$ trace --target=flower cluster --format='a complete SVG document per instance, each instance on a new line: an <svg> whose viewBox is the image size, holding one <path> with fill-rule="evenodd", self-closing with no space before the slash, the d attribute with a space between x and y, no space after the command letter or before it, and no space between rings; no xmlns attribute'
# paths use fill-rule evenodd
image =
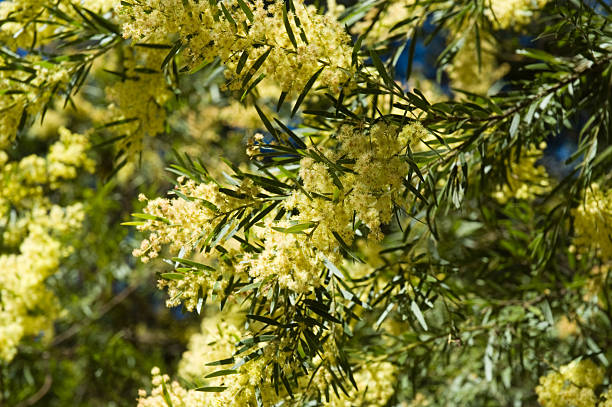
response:
<svg viewBox="0 0 612 407"><path fill-rule="evenodd" d="M47 168L50 185L53 187L59 184L60 180L68 180L76 178L78 169L82 169L90 173L94 171L95 166L95 162L86 155L90 147L89 140L87 136L71 132L63 127L58 130L60 136L60 140L52 145L47 156Z"/></svg>
<svg viewBox="0 0 612 407"><path fill-rule="evenodd" d="M89 144L86 136L73 133L64 128L59 128L60 139L51 145L47 156L29 155L18 161L10 161L7 153L0 149L0 267L3 271L0 275L0 359L11 361L15 354L17 346L23 337L51 331L53 322L58 310L56 298L45 284L46 279L57 271L61 261L71 253L70 239L73 234L79 229L84 218L83 204L78 203L64 207L53 204L46 194L48 190L59 191L66 181L75 179L79 170L93 172L93 162L87 155Z"/></svg>
<svg viewBox="0 0 612 407"><path fill-rule="evenodd" d="M459 45L461 46L448 68L448 73L453 87L459 89L478 94L486 94L492 86L508 72L509 66L505 64L499 65L495 53L494 37L486 32L480 32L480 65L478 62L478 49L476 43L476 37L473 31L471 31L462 41Z"/></svg>
<svg viewBox="0 0 612 407"><path fill-rule="evenodd" d="M220 192L220 186L214 182L198 183L181 177L174 192L177 197L169 199L160 198L149 200L142 194L140 200L147 201L147 205L139 216L147 221L137 222L139 231L148 232L148 236L141 243L140 248L133 250L133 255L140 258L145 263L158 256L163 247L168 246L172 253L181 253L181 257L190 255L196 248L201 247L225 215L231 213L241 207L246 207L256 202L257 189L253 186L251 181L245 181L237 189L245 198L236 198ZM224 273L236 273L234 267L230 264L219 261L216 270L210 268L182 274L171 279L161 279L157 282L160 288L167 287L170 298L166 301L169 307L175 306L183 302L190 312L197 306L200 292L206 293L215 285L218 277Z"/></svg>
<svg viewBox="0 0 612 407"><path fill-rule="evenodd" d="M239 324L237 321L241 316L237 312L233 312L226 317L219 313L204 318L201 325L201 331L191 336L189 340L187 351L184 352L178 367L178 371L179 375L193 382L201 381L204 377L217 369L215 366L205 366L208 363L227 358L235 352L235 344L239 342L243 335L243 331L238 328Z"/></svg>
<svg viewBox="0 0 612 407"><path fill-rule="evenodd" d="M167 406L166 399L170 398L173 404L187 407L196 406L247 406L255 403L258 388L265 405L272 405L282 399L285 395L277 395L270 382L270 369L271 353L266 347L259 358L234 367L235 373L207 379L203 377L213 372L218 368L206 366L207 363L226 358L232 356L236 349L236 345L245 332L236 325L228 321L220 320L218 316L204 318L202 325L202 332L196 334L191 337L188 350L184 354L179 366L179 374L196 383L203 383L209 387L220 387L223 391L211 392L204 392L184 389L177 381L170 384L168 375L161 375L158 368L154 368L152 372L154 388L149 396L145 390L139 390L138 407ZM167 392L164 396L164 386Z"/></svg>
<svg viewBox="0 0 612 407"><path fill-rule="evenodd" d="M54 14L48 10L56 8L65 16L73 17L79 17L73 5L83 7L94 12L107 13L119 4L120 0L74 0L70 1L32 0L6 0L0 2L0 21L7 20L0 25L0 42L14 50L20 47L26 49L30 47L37 47L45 45L57 40L58 31L66 28L62 24L65 20L59 19L59 24Z"/></svg>
<svg viewBox="0 0 612 407"><path fill-rule="evenodd" d="M544 7L549 0L490 0L489 8L486 10L486 14L493 23L495 28L506 29L516 25L526 25L533 17L534 12Z"/></svg>
<svg viewBox="0 0 612 407"><path fill-rule="evenodd" d="M133 255L145 262L158 256L163 246L168 245L171 251L176 252L182 249L188 254L195 250L215 227L221 219L222 215L229 213L240 206L254 202L254 195L244 194L244 199L236 198L220 192L220 186L214 182L200 183L180 177L174 193L179 197L170 199L158 198L149 201L143 194L138 198L142 201L147 201L147 205L143 211L147 220L137 226L138 230L149 232L148 238L143 240L139 249L134 250ZM246 181L239 187L241 191L248 192L252 187L252 182Z"/></svg>
<svg viewBox="0 0 612 407"><path fill-rule="evenodd" d="M106 98L110 102L107 122L113 132L119 136L125 136L118 147L125 150L127 157L136 157L141 150L144 136L153 136L165 132L166 120L165 104L172 96L163 74L159 69L164 54L158 50L148 50L136 53L134 49L126 53L122 68L124 74L122 78L106 88Z"/></svg>
<svg viewBox="0 0 612 407"><path fill-rule="evenodd" d="M12 92L0 92L0 149L7 148L14 139L24 114L34 118L52 97L52 90L61 89L69 82L74 64L66 62L54 64L43 61L36 61L32 59L31 64L21 69L9 70L0 70L0 89ZM11 63L0 56L0 65Z"/></svg>
<svg viewBox="0 0 612 407"><path fill-rule="evenodd" d="M139 390L138 407L166 407L170 405L175 406L182 406L186 407L197 406L215 406L210 401L212 393L203 392L195 390L188 390L182 387L178 382L174 381L170 383L170 377L167 375L162 375L159 368L156 367L151 370L153 389L149 396L144 389Z"/></svg>
<svg viewBox="0 0 612 407"><path fill-rule="evenodd" d="M612 261L612 189L601 188L598 183L593 183L586 189L583 201L573 210L575 235L574 242L580 248L588 248L594 250L597 255L601 256L604 261Z"/></svg>
<svg viewBox="0 0 612 407"><path fill-rule="evenodd" d="M161 374L158 368L152 370L154 390L148 396L145 390L140 390L139 407L165 406L167 397L175 404L188 407L200 405L223 406L247 406L255 402L257 389L265 406L281 402L285 405L302 405L300 401L319 399L332 380L331 371L338 372L335 342L330 337L323 345L322 354L316 357L308 364L313 376L303 374L302 369L289 363L281 367L286 374L297 374L302 392L295 395L292 400L282 387L277 394L271 382L271 360L282 363L279 359L283 357L278 351L284 347L283 341L260 344L261 356L245 363L239 363L232 368L236 372L217 377L205 378L219 368L205 364L219 360L226 359L235 354L239 340L245 336L245 330L239 328L242 321L238 318L234 321L224 320L218 313L203 319L201 332L190 337L188 349L184 354L179 364L179 375L200 386L225 388L219 392L200 392L185 389L176 382L170 383L170 377ZM330 394L330 399L321 405L332 407L366 406L375 407L384 406L393 394L393 384L396 380L397 369L389 362L373 362L363 364L353 375L358 388L349 387L348 393ZM164 386L167 393L164 397Z"/></svg>
<svg viewBox="0 0 612 407"><path fill-rule="evenodd" d="M369 238L379 240L383 237L382 226L391 221L394 209L404 204L405 179L409 166L401 154L408 146L427 136L427 132L420 123L412 122L401 128L380 122L366 130L357 127L343 126L336 135L337 147L311 150L311 155L301 159L299 175L303 187L292 192L283 205L288 214L278 220L273 211L250 229L249 236L255 238L261 250L241 253L234 262L218 262L218 270L211 272L204 270L160 280L160 287L168 287L170 296L168 306L176 305L183 300L190 311L196 306L199 292L207 292L214 286L219 274L245 273L256 282L272 281L295 292L306 292L321 283L319 277L329 261L341 265L342 257L339 247L341 243L352 244L355 238L355 221L369 230ZM250 181L243 181L236 191L242 193L225 194L216 183L200 183L180 179L176 192L177 198L149 200L141 218L146 220L137 223L139 230L148 232L148 236L133 253L145 262L158 256L163 247L168 246L171 252L187 255L203 244L225 216L239 210L262 205L255 196L259 193Z"/></svg>
<svg viewBox="0 0 612 407"><path fill-rule="evenodd" d="M364 35L367 31L367 36L364 41L369 45L386 40L397 33L407 31L404 29L396 31L391 31L396 25L412 17L416 17L420 15L420 8L416 5L414 0L406 1L390 1L386 7L381 11L377 8L372 8L363 19L357 22L351 29L354 34ZM408 31L405 35L410 36L412 31Z"/></svg>
<svg viewBox="0 0 612 407"><path fill-rule="evenodd" d="M537 148L533 145L527 150L521 153L518 162L512 161L507 169L507 183L497 189L493 195L496 200L503 204L513 198L521 200L531 200L550 191L551 187L551 183L545 168L537 163L541 158L546 145L543 143Z"/></svg>
<svg viewBox="0 0 612 407"><path fill-rule="evenodd" d="M249 275L257 281L261 281L271 277L277 281L281 287L297 292L308 292L314 285L318 285L319 277L324 266L325 256L322 251L317 251L314 243L316 238L311 238L303 233L288 233L283 231L299 223L291 223L287 221L274 222L268 221L263 228L259 228L256 232L264 242L264 249L261 253L253 254L249 253L244 255L243 265L247 270Z"/></svg>
<svg viewBox="0 0 612 407"><path fill-rule="evenodd" d="M394 365L388 362L377 362L365 364L354 374L354 378L357 385L357 389L351 388L348 396L340 392L340 398L332 393L330 401L327 405L330 407L351 407L356 406L381 407L386 406L389 400L394 393L394 384L397 380L397 370Z"/></svg>
<svg viewBox="0 0 612 407"><path fill-rule="evenodd" d="M61 260L70 254L70 247L63 243L73 233L80 228L84 215L82 204L75 204L64 208L54 205L47 207L34 207L27 216L19 218L14 225L0 225L10 229L4 233L10 242L15 240L11 233L25 235L21 240L17 253L0 253L0 267L3 271L0 275L0 359L10 361L15 355L17 346L23 337L51 331L53 318L57 315L58 307L54 295L45 285L45 280L57 271Z"/></svg>
<svg viewBox="0 0 612 407"><path fill-rule="evenodd" d="M44 37L52 32L52 27L47 24L36 24L36 20L42 21L41 14L48 18L44 7L50 5L51 1L31 0L9 0L0 2L0 20L9 20L0 26L0 42L16 49L18 47L26 47L32 44L32 40L38 36Z"/></svg>
<svg viewBox="0 0 612 407"><path fill-rule="evenodd" d="M291 35L287 30L283 16L283 2L275 2L267 6L260 0L250 4L250 9L244 12L237 1L223 2L223 9L218 2L206 2L174 0L157 0L152 2L137 1L133 4L123 6L119 9L126 21L123 27L125 37L141 41L164 41L159 37L160 32L176 35L180 38L183 51L192 67L218 57L227 65L231 89L239 89L246 73L255 74L250 69L261 56L270 51L261 68L266 77L277 83L283 91L289 93L301 91L307 82L320 68L325 67L318 78L318 85L337 91L352 76L350 38L332 17L318 14L315 8L294 0L295 9L287 11L287 21L291 29ZM237 69L243 55L244 68Z"/></svg>
<svg viewBox="0 0 612 407"><path fill-rule="evenodd" d="M367 132L362 129L343 126L337 134L338 145L336 149L321 148L314 154L301 160L299 173L304 188L295 191L284 203L286 209L295 213L288 219L278 222L269 222L257 233L264 242L264 250L260 253L246 256L244 263L250 276L258 281L274 275L280 285L297 292L304 292L319 284L319 273L324 269L326 261L341 262L338 238L350 245L355 237L353 222L354 216L369 229L371 237L377 240L382 238L381 226L391 220L394 208L403 203L404 178L408 171L408 164L400 155L407 145L422 132L421 124L409 124L401 132L394 126L378 122ZM294 233L290 231L302 226L309 232ZM315 159L316 154L320 154L319 159Z"/></svg>
<svg viewBox="0 0 612 407"><path fill-rule="evenodd" d="M300 174L304 184L304 189L314 195L311 199L298 191L294 195L287 203L288 208L297 208L300 214L298 220L317 222L319 233L323 235L330 235L335 231L350 243L353 239L353 233L349 225L354 213L368 228L376 240L382 237L381 226L391 220L394 207L403 204L404 179L408 171L408 164L402 157L402 153L409 144L424 136L425 131L420 123L416 122L408 124L401 129L381 122L374 125L368 131L343 125L337 136L339 144L336 150L321 150L321 154L326 155L330 163L346 160L346 164L336 164L336 168L322 162L314 162L313 158L307 157L302 160ZM338 171L338 166L345 166L344 170ZM326 241L322 235L317 241ZM337 181L333 182L335 173Z"/></svg>
<svg viewBox="0 0 612 407"><path fill-rule="evenodd" d="M79 169L89 172L94 172L94 161L86 155L90 145L86 135L72 133L66 128L59 128L60 140L51 145L46 157L32 154L23 158L19 161L8 161L8 155L0 149L0 217L5 217L10 207L23 208L32 208L47 200L44 195L44 186L54 190L60 188L63 182L76 178Z"/></svg>
<svg viewBox="0 0 612 407"><path fill-rule="evenodd" d="M596 365L592 361L588 360L574 361L567 365L561 366L558 371L552 372L547 375L540 378L539 384L535 390L538 396L538 401L542 407L563 407L567 406L584 407L608 407L610 402L610 392L605 394L606 400L598 404L598 398L594 390L603 383L604 375L604 369Z"/></svg>

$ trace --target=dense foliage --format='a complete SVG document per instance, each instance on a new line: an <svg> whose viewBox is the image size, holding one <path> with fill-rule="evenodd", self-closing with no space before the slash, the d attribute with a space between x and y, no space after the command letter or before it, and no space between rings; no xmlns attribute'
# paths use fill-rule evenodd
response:
<svg viewBox="0 0 612 407"><path fill-rule="evenodd" d="M612 406L612 109L612 8L605 0L373 0L304 2L300 0L0 0L0 405L259 406Z"/></svg>

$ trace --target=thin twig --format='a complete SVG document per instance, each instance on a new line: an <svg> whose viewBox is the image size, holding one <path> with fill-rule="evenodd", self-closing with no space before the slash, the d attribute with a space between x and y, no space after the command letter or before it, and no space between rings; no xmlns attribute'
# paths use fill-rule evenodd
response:
<svg viewBox="0 0 612 407"><path fill-rule="evenodd" d="M38 390L38 391L28 398L16 404L15 407L25 407L34 405L44 397L49 391L53 382L52 376L48 373L45 377L44 381L42 385Z"/></svg>
<svg viewBox="0 0 612 407"><path fill-rule="evenodd" d="M88 319L83 322L75 324L65 331L55 337L50 346L56 346L60 344L78 333L83 328L104 315L117 305L126 299L138 286L136 285L130 285L101 307L95 316Z"/></svg>

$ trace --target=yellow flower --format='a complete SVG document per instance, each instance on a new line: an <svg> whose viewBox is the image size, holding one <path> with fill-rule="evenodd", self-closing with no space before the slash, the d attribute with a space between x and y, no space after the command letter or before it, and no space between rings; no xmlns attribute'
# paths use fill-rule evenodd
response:
<svg viewBox="0 0 612 407"><path fill-rule="evenodd" d="M539 383L535 390L538 396L538 401L542 407L594 407L597 402L594 389L603 383L604 369L595 365L592 361L588 360L574 361L567 365L561 366L558 372L552 372L547 375L540 378Z"/></svg>
<svg viewBox="0 0 612 407"><path fill-rule="evenodd" d="M507 182L492 195L497 201L503 204L512 198L523 200L532 200L537 197L549 192L551 188L551 184L546 171L544 167L536 163L542 157L545 144L541 144L539 149L532 145L527 151L523 150L518 162L513 160L508 167L506 172L507 176Z"/></svg>
<svg viewBox="0 0 612 407"><path fill-rule="evenodd" d="M573 210L575 235L574 244L580 248L592 250L605 261L612 261L612 189L600 187L598 183L592 183L585 191L584 197L580 204Z"/></svg>
<svg viewBox="0 0 612 407"><path fill-rule="evenodd" d="M178 35L183 45L183 52L192 67L219 57L225 63L231 89L240 89L246 73L255 74L249 70L259 58L270 51L261 68L261 72L278 84L283 91L289 93L301 91L309 79L322 67L317 86L323 86L336 91L352 77L352 49L350 45L350 38L341 25L331 17L318 14L313 6L307 6L301 1L294 1L294 9L287 12L288 21L291 27L293 37L288 34L283 18L283 2L278 1L264 7L264 2L260 0L249 3L251 15L247 16L236 1L228 1L223 3L230 20L216 3L190 0L156 0L123 6L119 9L126 21L123 26L124 37L145 41L158 41L160 32ZM239 61L244 54L246 58L241 73L237 73ZM299 18L300 26L296 25L295 18Z"/></svg>

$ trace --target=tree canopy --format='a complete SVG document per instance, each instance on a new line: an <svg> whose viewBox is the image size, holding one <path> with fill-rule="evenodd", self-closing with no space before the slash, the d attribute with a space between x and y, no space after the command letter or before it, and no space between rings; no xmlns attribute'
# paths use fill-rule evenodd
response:
<svg viewBox="0 0 612 407"><path fill-rule="evenodd" d="M0 0L0 405L97 406L405 406L612 406L612 107L612 6L606 0L275 0Z"/></svg>

